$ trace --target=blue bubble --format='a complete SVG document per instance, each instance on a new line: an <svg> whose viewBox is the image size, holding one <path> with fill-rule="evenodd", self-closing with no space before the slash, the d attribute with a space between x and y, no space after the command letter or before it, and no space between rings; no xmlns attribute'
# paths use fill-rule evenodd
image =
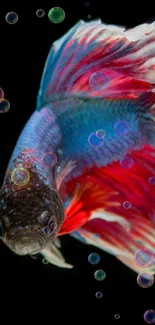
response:
<svg viewBox="0 0 155 325"><path fill-rule="evenodd" d="M104 143L104 139L103 138L101 139L97 137L95 133L91 133L89 137L88 138L88 142L93 148L97 148L102 146Z"/></svg>
<svg viewBox="0 0 155 325"><path fill-rule="evenodd" d="M105 131L102 129L100 129L96 131L96 136L100 139L104 138L105 134Z"/></svg>
<svg viewBox="0 0 155 325"><path fill-rule="evenodd" d="M88 257L88 262L93 265L97 265L100 261L100 257L99 254L95 253L91 253Z"/></svg>
<svg viewBox="0 0 155 325"><path fill-rule="evenodd" d="M103 297L103 293L101 292L96 292L95 296L97 297L95 298L101 299Z"/></svg>
<svg viewBox="0 0 155 325"><path fill-rule="evenodd" d="M133 159L129 156L124 156L126 157L122 157L120 161L120 164L122 168L127 169L131 168L133 164Z"/></svg>
<svg viewBox="0 0 155 325"><path fill-rule="evenodd" d="M147 310L144 314L144 318L145 322L147 322L149 324L154 324L155 322L155 310Z"/></svg>
<svg viewBox="0 0 155 325"><path fill-rule="evenodd" d="M6 14L5 18L6 22L10 24L14 24L17 23L18 19L18 15L14 12L10 12Z"/></svg>
<svg viewBox="0 0 155 325"><path fill-rule="evenodd" d="M127 134L129 130L129 128L128 124L124 121L120 121L122 120L119 121L115 124L114 129L118 135L122 136L123 135Z"/></svg>

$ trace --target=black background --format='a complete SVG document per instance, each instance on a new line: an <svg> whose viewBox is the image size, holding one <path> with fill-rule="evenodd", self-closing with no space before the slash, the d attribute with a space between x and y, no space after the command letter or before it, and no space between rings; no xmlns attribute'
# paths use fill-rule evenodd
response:
<svg viewBox="0 0 155 325"><path fill-rule="evenodd" d="M13 322L34 321L34 324L40 321L53 323L58 322L73 323L77 321L83 324L88 322L106 324L144 324L143 315L146 310L155 308L154 296L155 290L155 285L148 289L143 289L138 286L136 280L137 275L114 258L96 248L84 245L68 236L64 236L62 240L63 244L63 252L69 262L76 266L71 270L60 269L51 265L43 265L41 259L35 260L29 257L18 257L8 250L4 245L0 242L0 269L1 289L0 304L2 319ZM37 7L25 5L19 6L12 5L8 6L4 4L0 11L0 86L4 89L5 95L12 105L9 112L0 116L0 183L2 184L4 173L12 151L22 129L36 106L36 98L45 61L52 43L60 37L80 19L88 21L87 15L91 15L92 19L101 18L106 23L130 27L146 22L154 21L152 5L138 7L128 6L128 2L122 5L109 3L104 8L103 1L89 1L90 5L86 8L85 1L78 0L73 2L65 1L51 1L50 5L43 6L45 1L40 2ZM98 252L102 258L99 267L104 269L107 275L106 280L97 283L93 275L96 268L89 264L87 259L90 252ZM48 11L55 6L59 6L64 9L66 16L65 20L59 24L54 24L50 22L47 16ZM20 19L14 26L6 23L5 16L8 11L16 11ZM46 11L44 18L38 18L35 11L40 8ZM96 299L95 295L96 291L103 291L103 299ZM116 313L120 314L120 320L113 319Z"/></svg>

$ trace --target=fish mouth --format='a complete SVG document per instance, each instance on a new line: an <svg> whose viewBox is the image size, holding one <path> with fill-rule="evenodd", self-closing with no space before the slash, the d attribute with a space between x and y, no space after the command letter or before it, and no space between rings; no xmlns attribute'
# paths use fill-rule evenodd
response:
<svg viewBox="0 0 155 325"><path fill-rule="evenodd" d="M46 242L44 237L38 233L34 231L21 231L21 232L12 236L7 243L9 248L15 253L18 255L23 255L36 254L40 252L43 248L45 246Z"/></svg>

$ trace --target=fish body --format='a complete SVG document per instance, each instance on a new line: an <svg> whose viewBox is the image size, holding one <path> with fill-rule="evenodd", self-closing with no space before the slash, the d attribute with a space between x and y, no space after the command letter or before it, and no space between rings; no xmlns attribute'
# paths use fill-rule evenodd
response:
<svg viewBox="0 0 155 325"><path fill-rule="evenodd" d="M15 147L7 169L1 191L1 237L5 244L17 254L21 255L41 253L48 261L61 267L72 267L66 263L60 251L60 243L56 242L57 237L68 233L82 241L108 251L137 272L142 268L134 262L134 253L142 246L151 248L152 255L155 247L154 212L154 188L149 180L154 177L155 170L154 163L155 134L154 117L155 95L154 89L155 81L155 24L145 24L130 30L103 24L98 20L89 23L79 22L59 40L53 44L46 62L37 100L37 108L30 118L23 130ZM23 185L15 183L13 178L14 170L20 174L16 179L21 180L25 172L29 175L29 181ZM46 154L56 160L51 166L45 164L44 159ZM130 159L131 165L123 167L121 163L122 159ZM96 135L98 130L104 130L104 137L100 138ZM123 125L127 129L121 134L118 125ZM124 208L124 202L130 202L130 208ZM99 235L96 241L93 236L94 232ZM58 154L61 148L62 154Z"/></svg>

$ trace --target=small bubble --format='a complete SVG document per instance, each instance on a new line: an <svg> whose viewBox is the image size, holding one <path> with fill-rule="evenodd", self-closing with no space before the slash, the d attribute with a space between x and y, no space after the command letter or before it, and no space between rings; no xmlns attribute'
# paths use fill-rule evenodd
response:
<svg viewBox="0 0 155 325"><path fill-rule="evenodd" d="M98 138L95 133L91 133L88 138L88 142L93 148L97 148L103 145L104 141L103 137L102 139L100 139Z"/></svg>
<svg viewBox="0 0 155 325"><path fill-rule="evenodd" d="M89 2L86 2L85 5L86 6L88 7L90 4Z"/></svg>
<svg viewBox="0 0 155 325"><path fill-rule="evenodd" d="M8 112L8 111L10 108L10 104L8 100L2 98L1 100L0 98L0 113L4 113Z"/></svg>
<svg viewBox="0 0 155 325"><path fill-rule="evenodd" d="M126 209L130 209L131 207L131 203L129 201L125 201L124 203L123 201L123 207Z"/></svg>
<svg viewBox="0 0 155 325"><path fill-rule="evenodd" d="M100 239L100 235L96 233L96 234L93 235L94 240L96 240Z"/></svg>
<svg viewBox="0 0 155 325"><path fill-rule="evenodd" d="M155 177L153 176L149 178L149 182L151 185L155 185Z"/></svg>
<svg viewBox="0 0 155 325"><path fill-rule="evenodd" d="M137 265L141 267L145 267L149 266L152 262L153 258L153 253L147 249L145 248L140 248L142 249L138 249L135 254L135 261Z"/></svg>
<svg viewBox="0 0 155 325"><path fill-rule="evenodd" d="M154 282L154 278L153 274L145 272L143 273L138 274L137 279L137 281L138 285L142 287L143 288L148 288L152 286Z"/></svg>
<svg viewBox="0 0 155 325"><path fill-rule="evenodd" d="M119 319L120 317L120 315L119 314L115 314L114 317L115 319Z"/></svg>
<svg viewBox="0 0 155 325"><path fill-rule="evenodd" d="M22 167L18 168L15 168L12 173L11 175L11 179L14 184L18 186L22 186L26 185L29 181L30 179L30 175L27 169L26 169Z"/></svg>
<svg viewBox="0 0 155 325"><path fill-rule="evenodd" d="M120 164L122 168L127 169L131 168L133 165L133 159L129 156L124 156L126 157L122 157L120 161Z"/></svg>
<svg viewBox="0 0 155 325"><path fill-rule="evenodd" d="M87 18L90 19L91 19L91 15L88 15Z"/></svg>
<svg viewBox="0 0 155 325"><path fill-rule="evenodd" d="M88 262L93 265L97 265L100 261L100 257L99 254L95 253L91 253L88 257Z"/></svg>
<svg viewBox="0 0 155 325"><path fill-rule="evenodd" d="M108 74L98 71L94 72L90 77L89 80L89 84L92 89L98 91L103 89L110 83L110 79L108 75ZM91 19L91 16L90 17Z"/></svg>
<svg viewBox="0 0 155 325"><path fill-rule="evenodd" d="M114 129L118 135L122 136L123 135L127 134L129 130L129 128L128 124L124 121L119 121L115 124Z"/></svg>
<svg viewBox="0 0 155 325"><path fill-rule="evenodd" d="M101 281L105 279L106 275L106 274L102 269L98 269L100 270L97 270L94 274L95 279L99 281Z"/></svg>
<svg viewBox="0 0 155 325"><path fill-rule="evenodd" d="M58 154L61 155L63 154L63 151L60 149L58 149Z"/></svg>
<svg viewBox="0 0 155 325"><path fill-rule="evenodd" d="M42 162L45 167L53 167L55 166L57 162L57 158L56 154L55 154L52 152L49 152L45 153L42 157Z"/></svg>
<svg viewBox="0 0 155 325"><path fill-rule="evenodd" d="M59 7L55 7L53 8L49 11L48 16L49 20L54 23L61 23L65 18L65 13L63 9Z"/></svg>
<svg viewBox="0 0 155 325"><path fill-rule="evenodd" d="M4 98L4 92L2 88L0 88L0 99L3 98Z"/></svg>
<svg viewBox="0 0 155 325"><path fill-rule="evenodd" d="M42 263L45 265L49 264L49 261L45 258L43 258Z"/></svg>
<svg viewBox="0 0 155 325"><path fill-rule="evenodd" d="M36 16L40 18L44 17L45 13L46 12L42 9L38 9L36 12Z"/></svg>
<svg viewBox="0 0 155 325"><path fill-rule="evenodd" d="M103 293L101 292L96 292L95 296L97 297L95 298L101 299L103 297Z"/></svg>
<svg viewBox="0 0 155 325"><path fill-rule="evenodd" d="M100 139L104 138L105 134L105 131L102 129L100 129L96 131L96 136Z"/></svg>
<svg viewBox="0 0 155 325"><path fill-rule="evenodd" d="M155 322L155 310L147 310L144 314L144 318L145 322L147 322L149 324L154 324Z"/></svg>
<svg viewBox="0 0 155 325"><path fill-rule="evenodd" d="M13 24L17 23L18 19L18 15L14 12L10 12L6 14L5 19L8 24Z"/></svg>

